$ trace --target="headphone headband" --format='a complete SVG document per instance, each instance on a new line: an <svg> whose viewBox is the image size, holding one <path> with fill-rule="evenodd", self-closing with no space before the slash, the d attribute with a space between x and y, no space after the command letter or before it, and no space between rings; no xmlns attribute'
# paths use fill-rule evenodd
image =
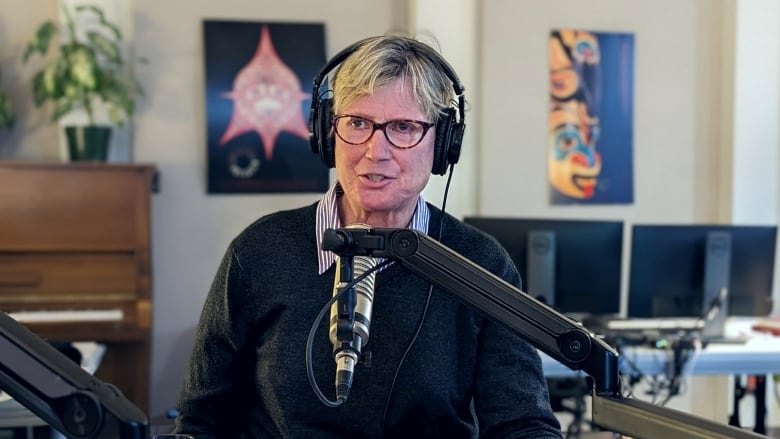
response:
<svg viewBox="0 0 780 439"><path fill-rule="evenodd" d="M443 175L446 171L448 165L458 163L465 127L465 103L464 88L451 65L435 51L431 50L421 54L435 64L450 80L457 99L457 116L454 108L447 109L444 114L440 115L436 124L434 148L434 159L432 169L432 174ZM309 118L310 145L313 152L319 154L324 163L330 167L335 167L335 141L333 137L331 127L333 115L333 98L327 98L323 99L320 92L321 85L328 74L355 52L368 42L384 37L371 37L359 41L340 51L325 64L313 81L311 108Z"/></svg>

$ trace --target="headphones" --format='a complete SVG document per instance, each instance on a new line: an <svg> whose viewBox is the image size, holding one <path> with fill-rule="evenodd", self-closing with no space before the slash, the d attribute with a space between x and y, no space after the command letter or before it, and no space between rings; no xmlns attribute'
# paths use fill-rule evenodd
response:
<svg viewBox="0 0 780 439"><path fill-rule="evenodd" d="M457 163L459 158L465 129L465 108L464 87L448 62L433 50L425 50L422 54L430 59L451 81L455 94L458 98L458 108L449 108L445 110L444 114L440 114L435 129L434 155L431 173L438 175L445 175L448 165ZM324 78L335 68L367 42L377 37L373 37L359 41L344 49L327 62L314 80L309 123L310 146L313 152L320 155L323 162L330 168L335 167L335 141L332 129L333 114L333 97L322 98L319 89Z"/></svg>

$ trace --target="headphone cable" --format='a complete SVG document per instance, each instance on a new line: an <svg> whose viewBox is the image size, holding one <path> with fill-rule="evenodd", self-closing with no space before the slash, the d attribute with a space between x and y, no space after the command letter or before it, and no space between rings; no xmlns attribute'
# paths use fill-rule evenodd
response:
<svg viewBox="0 0 780 439"><path fill-rule="evenodd" d="M431 282L428 289L426 300L421 316L414 333L396 368L390 387L383 414L382 423L382 431L384 435L386 429L387 419L395 385L402 366L415 343L420 333L426 318L428 312L432 297L433 284ZM443 197L440 220L439 219L438 241L441 242L443 234L445 211L447 198L454 168L454 164L450 163L448 176Z"/></svg>

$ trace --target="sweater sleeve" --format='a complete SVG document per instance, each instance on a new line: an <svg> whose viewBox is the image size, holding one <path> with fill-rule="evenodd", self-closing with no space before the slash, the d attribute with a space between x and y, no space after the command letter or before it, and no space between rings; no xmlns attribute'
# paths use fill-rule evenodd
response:
<svg viewBox="0 0 780 439"><path fill-rule="evenodd" d="M191 434L197 438L238 437L229 431L230 427L243 424L247 415L235 401L245 400L251 396L241 393L253 388L251 383L241 382L242 377L252 377L251 373L241 371L253 363L242 348L247 330L246 324L241 317L242 295L245 291L240 264L231 246L223 257L206 299L198 325L191 358L178 404L179 414L176 420L176 432Z"/></svg>
<svg viewBox="0 0 780 439"><path fill-rule="evenodd" d="M550 405L548 391L537 350L503 325L485 319L479 338L479 347L475 386L475 408L479 423L480 437L487 438L560 439L562 436L559 422L553 413ZM515 285L520 286L519 274L505 254L502 272L498 273L502 278Z"/></svg>
<svg viewBox="0 0 780 439"><path fill-rule="evenodd" d="M561 438L560 425L551 410L548 393L541 367L539 356L535 349L504 328L492 322L487 322L480 337L481 351L477 374L477 382L475 388L475 406L480 428L480 438L514 438L533 439Z"/></svg>

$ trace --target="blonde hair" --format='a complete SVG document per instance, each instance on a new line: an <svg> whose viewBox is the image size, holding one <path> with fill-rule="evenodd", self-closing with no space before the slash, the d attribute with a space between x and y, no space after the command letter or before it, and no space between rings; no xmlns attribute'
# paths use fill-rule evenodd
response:
<svg viewBox="0 0 780 439"><path fill-rule="evenodd" d="M450 68L436 50L424 43L408 37L394 35L373 37L362 41L358 49L347 58L337 69L332 80L334 108L336 114L360 98L374 93L377 89L387 85L400 78L411 87L412 97L431 122L435 123L443 112L455 104L456 98L452 82L445 70Z"/></svg>

